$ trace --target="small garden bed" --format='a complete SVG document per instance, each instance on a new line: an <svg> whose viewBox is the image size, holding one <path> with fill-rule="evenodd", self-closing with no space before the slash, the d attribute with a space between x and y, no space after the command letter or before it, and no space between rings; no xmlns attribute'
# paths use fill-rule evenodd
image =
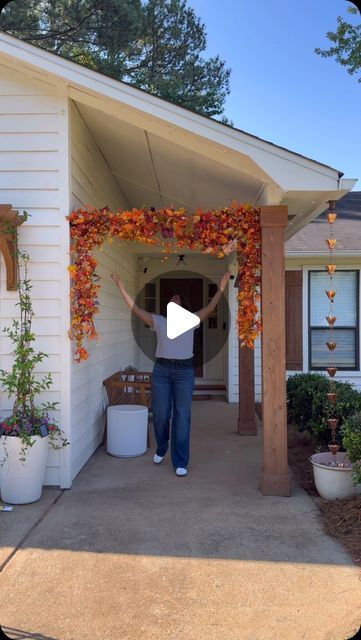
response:
<svg viewBox="0 0 361 640"><path fill-rule="evenodd" d="M307 432L300 433L294 425L290 424L288 430L288 442L289 462L298 484L315 500L320 510L324 528L328 534L337 538L348 550L351 554L354 562L361 565L361 495L356 497L346 499L329 501L320 498L314 485L312 465L309 461L310 456L315 452L317 446Z"/></svg>

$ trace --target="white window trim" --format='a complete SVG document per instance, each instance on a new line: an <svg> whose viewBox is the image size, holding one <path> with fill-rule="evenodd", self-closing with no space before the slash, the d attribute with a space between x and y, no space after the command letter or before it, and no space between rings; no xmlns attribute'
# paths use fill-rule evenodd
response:
<svg viewBox="0 0 361 640"><path fill-rule="evenodd" d="M308 337L309 328L308 324L309 318L309 271L322 271L322 265L318 264L303 266L303 347L303 372L306 373L311 372L309 366L310 365L309 360ZM359 310L359 319L361 320L361 270L360 266L354 266L351 264L337 264L337 271L358 271L360 287L358 304ZM345 370L341 370L337 378L354 377L361 373L361 339L360 333L361 321L359 322L359 333L358 337L360 348L359 365L359 369ZM313 370L312 372L319 373L327 375L327 372L320 370ZM325 264L328 263L326 259Z"/></svg>

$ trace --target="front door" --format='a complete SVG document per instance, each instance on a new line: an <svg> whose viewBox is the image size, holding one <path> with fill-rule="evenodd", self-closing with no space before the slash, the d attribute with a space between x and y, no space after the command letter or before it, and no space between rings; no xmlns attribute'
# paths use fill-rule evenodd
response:
<svg viewBox="0 0 361 640"><path fill-rule="evenodd" d="M172 279L160 278L160 314L166 316L167 314L167 305L173 295L177 294L185 296L189 302L192 312L200 310L203 306L203 282L202 278L190 278ZM194 331L194 365L196 377L203 377L203 323L201 323L199 328Z"/></svg>

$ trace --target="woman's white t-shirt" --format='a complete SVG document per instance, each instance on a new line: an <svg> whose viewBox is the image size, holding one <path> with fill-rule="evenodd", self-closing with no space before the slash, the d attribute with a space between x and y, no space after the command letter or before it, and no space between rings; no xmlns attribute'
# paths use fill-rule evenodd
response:
<svg viewBox="0 0 361 640"><path fill-rule="evenodd" d="M166 317L160 315L152 314L154 325L154 331L156 331L157 337L157 346L155 356L157 357L171 359L187 359L193 357L193 348L194 332L195 328L193 328L173 339L167 338L167 321Z"/></svg>

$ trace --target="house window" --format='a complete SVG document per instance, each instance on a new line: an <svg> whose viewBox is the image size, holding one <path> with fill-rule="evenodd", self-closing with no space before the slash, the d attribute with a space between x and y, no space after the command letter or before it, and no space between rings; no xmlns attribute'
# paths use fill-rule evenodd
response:
<svg viewBox="0 0 361 640"><path fill-rule="evenodd" d="M329 328L326 318L330 310L330 303L325 293L330 287L330 278L326 271L310 271L309 276L309 361L311 370L320 370L325 369L331 364L342 370L359 370L359 326L358 309L359 271L339 271L335 273L332 280L336 295L332 308L332 313L337 319L333 329L334 339L338 345L332 353L328 349L326 343L329 337Z"/></svg>

